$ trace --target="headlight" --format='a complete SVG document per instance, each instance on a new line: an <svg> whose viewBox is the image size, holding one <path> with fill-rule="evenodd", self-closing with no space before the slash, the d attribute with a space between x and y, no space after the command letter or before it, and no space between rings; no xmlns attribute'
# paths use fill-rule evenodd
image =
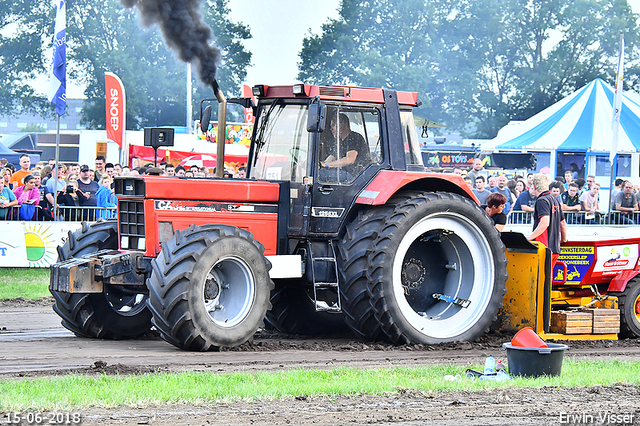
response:
<svg viewBox="0 0 640 426"><path fill-rule="evenodd" d="M257 85L252 88L252 94L256 97L264 97L265 93L266 93L265 86L263 85Z"/></svg>
<svg viewBox="0 0 640 426"><path fill-rule="evenodd" d="M305 87L304 84L295 84L297 85L293 85L292 90L293 94L296 95L306 95L305 91Z"/></svg>

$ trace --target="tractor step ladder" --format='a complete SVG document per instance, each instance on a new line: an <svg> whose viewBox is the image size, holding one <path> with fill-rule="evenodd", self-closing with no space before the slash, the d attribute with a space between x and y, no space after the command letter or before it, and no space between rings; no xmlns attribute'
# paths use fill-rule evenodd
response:
<svg viewBox="0 0 640 426"><path fill-rule="evenodd" d="M338 268L333 241L330 240L328 247L328 256L315 257L310 244L309 247L313 283L314 289L314 302L316 311L341 312L341 302L338 284ZM327 265L328 270L333 266L333 280L329 281L317 281L316 276L317 267L323 264ZM330 301L326 300L319 300L318 295L318 290L327 290L335 294L334 300ZM328 275L327 270L324 271L325 278Z"/></svg>

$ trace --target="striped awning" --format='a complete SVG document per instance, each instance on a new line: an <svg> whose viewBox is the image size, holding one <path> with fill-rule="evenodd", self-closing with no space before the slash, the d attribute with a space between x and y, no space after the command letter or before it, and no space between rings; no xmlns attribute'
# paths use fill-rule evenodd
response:
<svg viewBox="0 0 640 426"><path fill-rule="evenodd" d="M614 88L598 78L574 93L525 121L517 124L509 124L501 129L496 138L482 144L482 151L505 150L548 151L552 150L582 152L609 152L612 140L612 127ZM627 153L640 152L640 105L624 94L621 113L618 152Z"/></svg>

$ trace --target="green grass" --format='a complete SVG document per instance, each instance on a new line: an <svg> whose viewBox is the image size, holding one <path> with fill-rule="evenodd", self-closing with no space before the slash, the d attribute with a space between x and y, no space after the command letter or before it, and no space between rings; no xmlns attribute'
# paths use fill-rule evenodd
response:
<svg viewBox="0 0 640 426"><path fill-rule="evenodd" d="M27 299L37 299L50 296L48 288L49 282L49 268L0 268L0 300L9 299L13 299L21 297Z"/></svg>
<svg viewBox="0 0 640 426"><path fill-rule="evenodd" d="M504 382L488 382L464 378L465 367L446 366L411 368L386 368L370 369L340 368L329 371L309 370L300 369L275 373L241 373L219 374L196 372L174 374L162 373L126 376L104 376L94 377L73 375L48 379L44 378L0 381L0 412L32 410L66 410L90 407L111 407L126 406L141 407L171 403L189 403L194 404L219 401L284 398L299 395L315 396L322 395L355 395L363 393L374 395L392 394L407 389L422 391L475 390L552 386L566 387L623 384L640 385L640 362L598 361L575 361L565 360L561 377L528 379L520 378ZM444 376L449 374L462 376L454 382L445 381Z"/></svg>

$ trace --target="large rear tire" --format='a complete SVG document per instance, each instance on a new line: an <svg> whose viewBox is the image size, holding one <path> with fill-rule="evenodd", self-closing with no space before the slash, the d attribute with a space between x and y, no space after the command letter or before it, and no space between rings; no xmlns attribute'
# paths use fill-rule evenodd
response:
<svg viewBox="0 0 640 426"><path fill-rule="evenodd" d="M345 333L349 331L342 313L320 312L316 311L314 303L307 288L301 283L292 284L288 283L276 282L275 289L272 293L271 298L272 309L266 313L266 322L282 333L315 336L325 336Z"/></svg>
<svg viewBox="0 0 640 426"><path fill-rule="evenodd" d="M343 273L343 292L348 323L365 338L379 339L381 332L395 344L414 343L431 344L452 341L473 341L487 331L496 317L506 291L507 261L499 234L485 213L472 201L454 194L439 193L406 192L394 197L381 209L370 209L360 214L348 228L341 246Z"/></svg>
<svg viewBox="0 0 640 426"><path fill-rule="evenodd" d="M146 303L148 297L145 293L132 291L131 287L127 288L105 284L103 293L67 293L50 290L55 300L53 309L62 319L62 325L80 337L84 337L117 340L137 338L148 332L151 327L151 315ZM118 249L117 220L100 220L93 223L82 222L82 228L70 234L63 247L58 247L59 260L61 261L93 253L103 249Z"/></svg>
<svg viewBox="0 0 640 426"><path fill-rule="evenodd" d="M338 246L338 255L340 279L340 291L345 322L360 339L372 341L388 341L389 339L383 331L377 318L369 294L369 286L372 279L373 268L371 255L374 249L375 242L393 210L388 205L380 207L360 210L356 218L347 224L345 234Z"/></svg>
<svg viewBox="0 0 640 426"><path fill-rule="evenodd" d="M624 292L618 294L618 304L620 312L620 336L624 338L636 338L640 337L640 277L636 277L628 282Z"/></svg>
<svg viewBox="0 0 640 426"><path fill-rule="evenodd" d="M248 232L232 226L222 225L192 226L185 230L176 232L173 238L163 245L161 253L152 262L152 273L147 283L150 293L149 305L153 314L152 321L166 341L182 349L201 351L237 346L251 339L260 326L270 305L269 298L273 284L269 276L270 264L263 255L264 247Z"/></svg>

